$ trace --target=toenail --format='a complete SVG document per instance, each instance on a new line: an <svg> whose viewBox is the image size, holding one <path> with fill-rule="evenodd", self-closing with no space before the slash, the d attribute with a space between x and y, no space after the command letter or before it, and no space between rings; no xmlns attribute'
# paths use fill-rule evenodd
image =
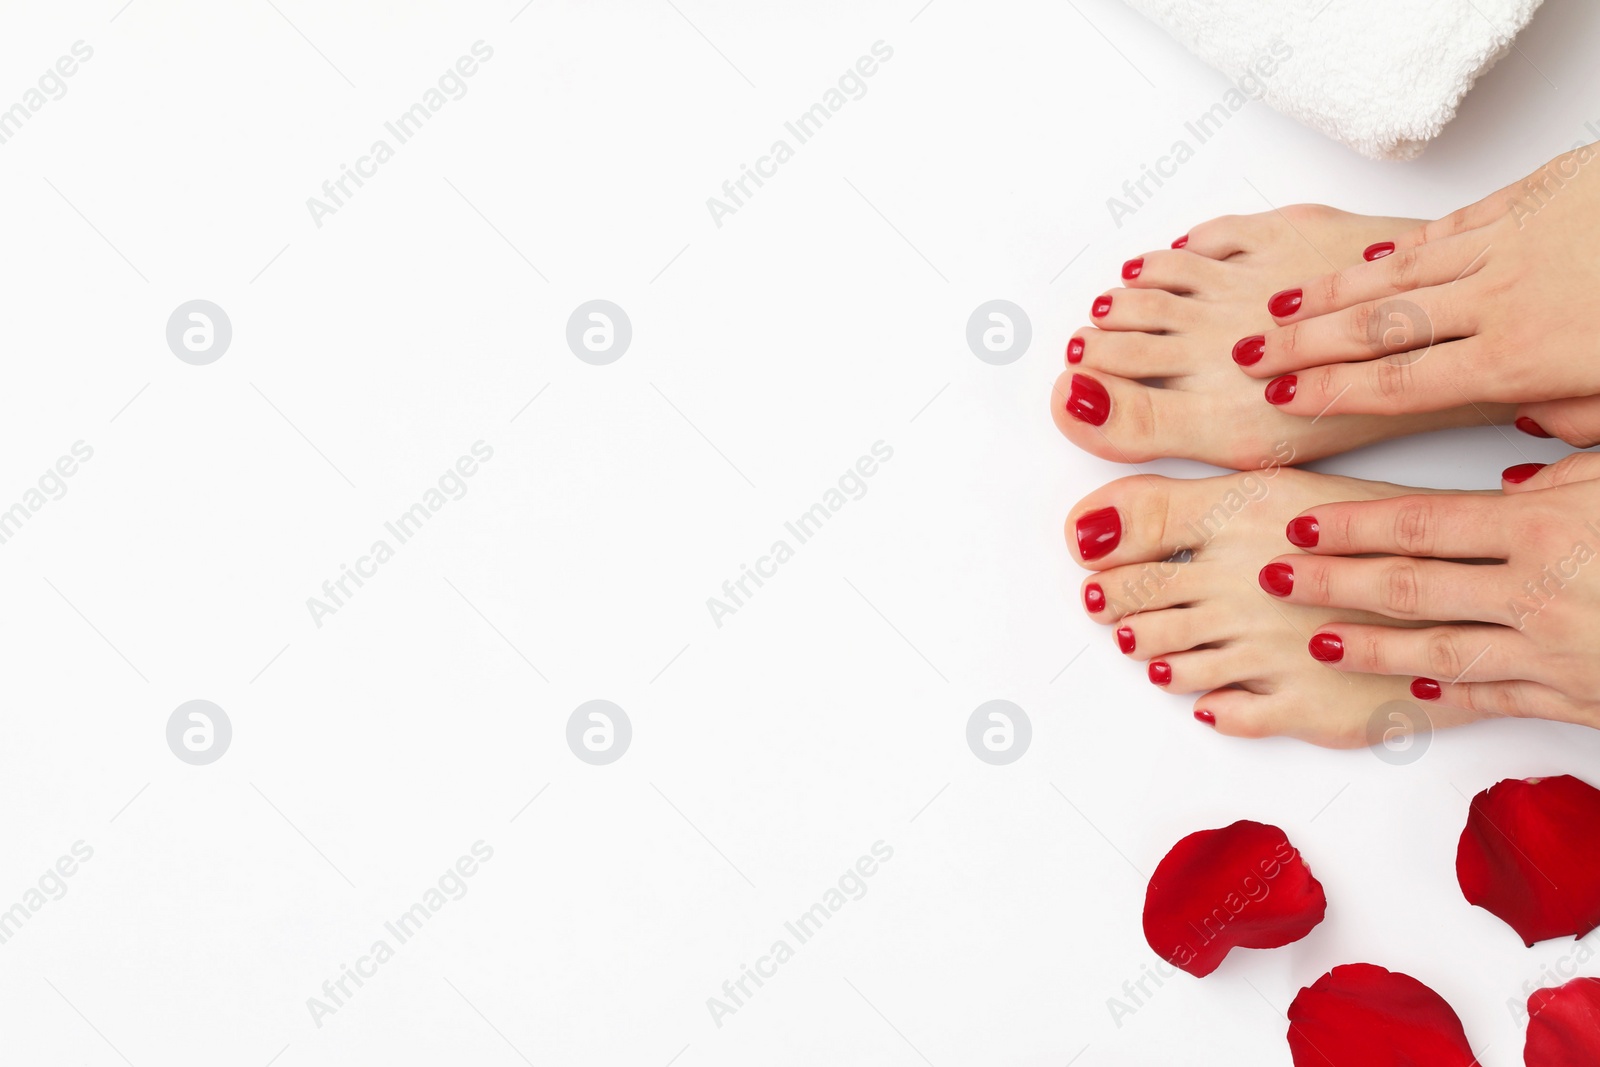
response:
<svg viewBox="0 0 1600 1067"><path fill-rule="evenodd" d="M1256 335L1239 340L1232 349L1232 359L1241 366L1250 366L1260 361L1264 354L1265 340L1264 335Z"/></svg>
<svg viewBox="0 0 1600 1067"><path fill-rule="evenodd" d="M1294 398L1297 388L1297 375L1283 375L1269 382L1264 391L1266 399L1274 405L1282 405L1288 403Z"/></svg>
<svg viewBox="0 0 1600 1067"><path fill-rule="evenodd" d="M1088 612L1097 614L1105 609L1106 601L1102 587L1097 583L1091 583L1085 587L1083 596L1085 607Z"/></svg>
<svg viewBox="0 0 1600 1067"><path fill-rule="evenodd" d="M1133 280L1139 277L1142 271L1144 260L1140 257L1125 262L1121 269L1121 277L1125 280Z"/></svg>
<svg viewBox="0 0 1600 1067"><path fill-rule="evenodd" d="M1395 242L1389 241L1375 243L1367 247L1363 252L1363 256L1366 261L1374 261L1389 255L1395 251Z"/></svg>
<svg viewBox="0 0 1600 1067"><path fill-rule="evenodd" d="M1416 699L1431 701L1439 699L1442 694L1442 688L1438 682L1429 678L1417 677L1410 684L1410 691Z"/></svg>
<svg viewBox="0 0 1600 1067"><path fill-rule="evenodd" d="M1286 527L1286 536L1289 542L1297 547L1304 548L1310 548L1318 545L1320 534L1320 525L1314 516L1303 516L1291 520Z"/></svg>
<svg viewBox="0 0 1600 1067"><path fill-rule="evenodd" d="M1171 248L1176 249L1181 249L1187 246L1189 235L1185 234L1171 243Z"/></svg>
<svg viewBox="0 0 1600 1067"><path fill-rule="evenodd" d="M1094 378L1076 373L1072 379L1069 397L1065 407L1075 418L1095 426L1101 426L1106 422L1109 415L1110 398L1105 388Z"/></svg>
<svg viewBox="0 0 1600 1067"><path fill-rule="evenodd" d="M1166 686L1171 682L1172 676L1170 665L1164 661L1157 660L1150 663L1147 671L1150 682L1158 686Z"/></svg>
<svg viewBox="0 0 1600 1067"><path fill-rule="evenodd" d="M1540 463L1523 463L1506 468L1502 473L1503 480L1513 484L1520 484L1526 481L1547 465Z"/></svg>
<svg viewBox="0 0 1600 1067"><path fill-rule="evenodd" d="M1343 659L1344 647L1341 639L1336 635L1328 633L1317 633L1312 636L1308 643L1309 652L1314 659L1326 663L1336 663Z"/></svg>
<svg viewBox="0 0 1600 1067"><path fill-rule="evenodd" d="M1517 429L1524 433L1535 437L1548 439L1554 436L1545 430L1533 419L1523 416L1516 419L1514 424Z"/></svg>
<svg viewBox="0 0 1600 1067"><path fill-rule="evenodd" d="M1135 649L1135 635L1130 627L1119 627L1115 633L1117 643L1121 652L1125 654L1131 654Z"/></svg>
<svg viewBox="0 0 1600 1067"><path fill-rule="evenodd" d="M1283 318L1291 316L1299 310L1302 304L1303 296L1303 291L1298 288L1278 292L1269 299L1268 306L1270 314L1276 318Z"/></svg>
<svg viewBox="0 0 1600 1067"><path fill-rule="evenodd" d="M1084 515L1077 521L1075 530L1080 556L1086 561L1096 560L1111 552L1118 544L1122 531L1121 521L1115 507L1107 507Z"/></svg>
<svg viewBox="0 0 1600 1067"><path fill-rule="evenodd" d="M1198 709L1193 714L1195 719L1200 722L1210 726L1215 726L1216 721L1214 713L1205 709Z"/></svg>
<svg viewBox="0 0 1600 1067"><path fill-rule="evenodd" d="M1085 345L1083 339L1078 337L1074 337L1069 342L1066 355L1067 363L1074 364L1080 363L1083 357Z"/></svg>
<svg viewBox="0 0 1600 1067"><path fill-rule="evenodd" d="M1093 317L1100 318L1105 317L1110 311L1112 304L1112 298L1109 294L1096 298L1092 306L1091 313Z"/></svg>
<svg viewBox="0 0 1600 1067"><path fill-rule="evenodd" d="M1292 593L1294 582L1294 573L1291 565L1283 563L1270 563L1262 568L1258 576L1259 585L1266 591L1274 596L1285 597Z"/></svg>

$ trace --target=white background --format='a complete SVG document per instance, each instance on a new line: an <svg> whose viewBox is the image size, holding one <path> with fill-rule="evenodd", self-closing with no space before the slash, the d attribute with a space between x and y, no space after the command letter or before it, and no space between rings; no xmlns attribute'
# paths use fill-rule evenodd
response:
<svg viewBox="0 0 1600 1067"><path fill-rule="evenodd" d="M0 1027L6 1061L98 1065L418 1063L789 1064L1288 1064L1282 1013L1298 989L1337 963L1367 960L1419 976L1453 1003L1489 1066L1520 1063L1521 1032L1507 1008L1571 942L1524 948L1509 928L1460 899L1452 862L1469 795L1506 776L1596 772L1600 738L1576 728L1508 721L1437 737L1420 762L1220 738L1191 720L1188 699L1156 693L1081 611L1060 524L1075 499L1126 470L1078 453L1054 431L1045 406L1065 341L1122 262L1214 215L1311 200L1385 214L1437 215L1530 170L1600 122L1599 9L1553 0L1420 162L1380 165L1253 103L1119 231L1104 205L1228 86L1154 27L1112 1L738 4L717 0L507 3L108 0L8 5L0 41L0 105L8 106L80 38L95 55L0 152L6 381L0 392L0 507L14 503L78 439L95 455L0 551L6 664L0 909L14 903L80 838L95 855L0 951ZM1204 982L1180 975L1118 1027L1106 1001L1155 960L1139 929L1145 876L1177 837L1244 816L1283 825L1328 889L1328 921L1292 948L1235 955ZM1384 445L1319 467L1417 484L1488 487L1504 465L1564 449L1487 429ZM705 1003L879 839L895 854L830 924L719 1029ZM314 626L305 603L480 439L495 458L337 614ZM830 524L719 630L704 604L881 439L895 454ZM320 230L304 205L480 38L495 57ZM719 229L704 204L881 39L895 54L827 127ZM480 838L495 857L320 1029L305 1005ZM1014 300L1032 316L1034 345L1010 367L984 365L965 346L967 315L991 298ZM565 348L567 315L593 297L625 307L635 339L615 365L590 367ZM966 748L967 715L995 697L1026 708L1035 736L1020 762L992 768ZM193 368L167 350L167 316L195 297L226 308L235 338L218 363ZM196 697L226 708L235 736L218 763L189 767L166 748L167 716ZM593 768L566 747L568 714L594 697L625 707L635 734L622 760Z"/></svg>

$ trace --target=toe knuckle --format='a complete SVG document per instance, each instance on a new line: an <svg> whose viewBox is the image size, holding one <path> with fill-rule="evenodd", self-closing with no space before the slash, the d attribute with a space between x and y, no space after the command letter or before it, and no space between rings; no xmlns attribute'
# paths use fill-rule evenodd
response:
<svg viewBox="0 0 1600 1067"><path fill-rule="evenodd" d="M1413 618L1421 596L1421 578L1417 567L1408 561L1386 565L1380 577L1379 588L1380 602L1385 614L1399 618Z"/></svg>

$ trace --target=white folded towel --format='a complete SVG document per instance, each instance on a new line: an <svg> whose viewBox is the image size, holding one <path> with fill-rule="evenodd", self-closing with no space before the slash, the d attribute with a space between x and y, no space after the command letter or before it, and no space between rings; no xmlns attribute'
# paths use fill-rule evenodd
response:
<svg viewBox="0 0 1600 1067"><path fill-rule="evenodd" d="M1514 37L1528 22L1542 0L1126 0L1163 27L1190 50L1235 81L1248 94L1372 158L1411 159L1450 121L1467 90L1511 47Z"/></svg>

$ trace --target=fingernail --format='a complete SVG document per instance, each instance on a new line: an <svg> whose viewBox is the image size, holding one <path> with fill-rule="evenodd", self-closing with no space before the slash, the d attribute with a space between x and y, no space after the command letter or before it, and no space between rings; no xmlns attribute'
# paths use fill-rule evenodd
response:
<svg viewBox="0 0 1600 1067"><path fill-rule="evenodd" d="M1204 709L1198 709L1193 714L1195 719L1200 722L1209 726L1215 726L1215 715L1211 711Z"/></svg>
<svg viewBox="0 0 1600 1067"><path fill-rule="evenodd" d="M1265 340L1264 335L1256 335L1239 340L1232 349L1232 357L1236 364L1243 366L1250 366L1260 361L1264 354Z"/></svg>
<svg viewBox="0 0 1600 1067"><path fill-rule="evenodd" d="M1091 613L1098 613L1104 610L1106 603L1105 597L1102 587L1097 583L1089 583L1084 590L1083 597L1086 610Z"/></svg>
<svg viewBox="0 0 1600 1067"><path fill-rule="evenodd" d="M1367 247L1363 253L1364 260L1371 262L1384 257L1394 252L1396 246L1393 241L1375 243Z"/></svg>
<svg viewBox="0 0 1600 1067"><path fill-rule="evenodd" d="M1314 547L1318 544L1320 535L1320 525L1314 516L1302 516L1291 520L1286 527L1286 536L1289 542L1297 547L1304 548Z"/></svg>
<svg viewBox="0 0 1600 1067"><path fill-rule="evenodd" d="M1076 524L1075 531L1081 558L1086 561L1099 559L1113 550L1120 540L1122 525L1115 507L1106 507L1080 517Z"/></svg>
<svg viewBox="0 0 1600 1067"><path fill-rule="evenodd" d="M1176 249L1181 249L1187 246L1189 235L1185 234L1171 243L1171 248Z"/></svg>
<svg viewBox="0 0 1600 1067"><path fill-rule="evenodd" d="M1082 338L1074 337L1069 342L1066 355L1068 364L1077 364L1081 362L1083 357L1085 345Z"/></svg>
<svg viewBox="0 0 1600 1067"><path fill-rule="evenodd" d="M1266 591L1274 596L1285 597L1291 594L1294 583L1294 573L1291 565L1283 563L1270 563L1261 569L1258 576L1259 585Z"/></svg>
<svg viewBox="0 0 1600 1067"><path fill-rule="evenodd" d="M1414 697L1420 700L1430 701L1439 699L1442 693L1442 688L1438 682L1429 678L1417 677L1410 684L1410 691Z"/></svg>
<svg viewBox="0 0 1600 1067"><path fill-rule="evenodd" d="M1336 663L1342 659L1344 652L1344 647L1341 639L1337 635L1326 633L1317 633L1308 641L1308 650L1313 658L1323 663Z"/></svg>
<svg viewBox="0 0 1600 1067"><path fill-rule="evenodd" d="M1109 294L1097 298L1093 303L1091 311L1092 316L1096 318L1101 318L1106 316L1110 311L1112 304L1112 298Z"/></svg>
<svg viewBox="0 0 1600 1067"><path fill-rule="evenodd" d="M1502 473L1503 480L1514 484L1520 484L1526 481L1546 466L1546 464L1530 462L1516 465L1506 468Z"/></svg>
<svg viewBox="0 0 1600 1067"><path fill-rule="evenodd" d="M1139 277L1142 271L1144 260L1140 257L1125 262L1121 269L1121 277L1125 280L1133 280Z"/></svg>
<svg viewBox="0 0 1600 1067"><path fill-rule="evenodd" d="M1150 682L1158 686L1166 686L1171 682L1172 676L1170 665L1164 661L1157 660L1149 663L1147 672Z"/></svg>
<svg viewBox="0 0 1600 1067"><path fill-rule="evenodd" d="M1131 654L1135 649L1136 644L1134 632L1128 627L1120 627L1115 632L1116 641L1121 652L1125 654Z"/></svg>
<svg viewBox="0 0 1600 1067"><path fill-rule="evenodd" d="M1095 426L1103 426L1109 415L1109 396L1105 388L1094 378L1080 374L1074 374L1066 408L1075 418Z"/></svg>
<svg viewBox="0 0 1600 1067"><path fill-rule="evenodd" d="M1522 432L1535 437L1548 439L1554 436L1545 430L1535 421L1530 418L1524 416L1516 418L1514 423L1515 427Z"/></svg>
<svg viewBox="0 0 1600 1067"><path fill-rule="evenodd" d="M1269 382L1264 391L1266 399L1274 405L1282 405L1288 403L1294 398L1297 388L1297 376L1292 374L1282 376Z"/></svg>
<svg viewBox="0 0 1600 1067"><path fill-rule="evenodd" d="M1268 304L1270 314L1276 318L1282 318L1294 315L1301 308L1303 297L1303 291L1298 288L1278 292L1270 298Z"/></svg>

